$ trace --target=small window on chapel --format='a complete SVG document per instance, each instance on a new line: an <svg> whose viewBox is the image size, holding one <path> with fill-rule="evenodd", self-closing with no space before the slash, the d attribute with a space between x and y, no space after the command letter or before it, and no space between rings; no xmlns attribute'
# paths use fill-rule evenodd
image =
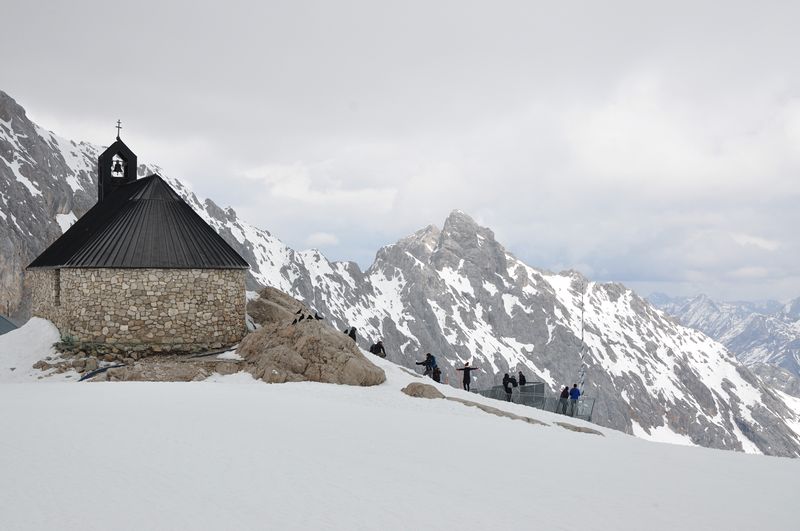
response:
<svg viewBox="0 0 800 531"><path fill-rule="evenodd" d="M54 306L60 306L61 302L61 280L60 269L55 269L54 274Z"/></svg>

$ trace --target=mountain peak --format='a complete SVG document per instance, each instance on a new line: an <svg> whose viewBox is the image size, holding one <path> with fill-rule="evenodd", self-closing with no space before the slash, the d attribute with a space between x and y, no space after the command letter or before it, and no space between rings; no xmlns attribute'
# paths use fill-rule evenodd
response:
<svg viewBox="0 0 800 531"><path fill-rule="evenodd" d="M464 226L472 226L476 228L480 228L480 226L475 222L473 218L463 211L457 209L452 211L448 216L445 221L444 227L446 228L450 223L450 225L454 224Z"/></svg>
<svg viewBox="0 0 800 531"><path fill-rule="evenodd" d="M449 215L445 221L441 232L440 247L444 241L456 242L459 247L466 248L484 247L484 243L495 243L495 238L494 233L489 229L478 224L474 219L464 212L460 210L454 210Z"/></svg>

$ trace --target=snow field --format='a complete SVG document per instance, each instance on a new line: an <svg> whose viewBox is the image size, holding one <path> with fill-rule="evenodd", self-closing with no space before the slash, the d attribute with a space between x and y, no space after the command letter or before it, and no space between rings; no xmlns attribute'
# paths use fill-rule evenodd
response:
<svg viewBox="0 0 800 531"><path fill-rule="evenodd" d="M600 430L604 437L497 417L452 401L409 398L399 390L411 381L422 381L383 359L372 358L387 371L387 382L379 387L363 388L310 383L266 385L240 373L197 383L73 383L0 385L0 449L0 518L3 530L321 529L364 530L528 528L568 530L750 530L773 524L789 530L796 521L792 502L800 482L800 461L646 442L583 422L438 386L449 395L468 398L548 422L559 420Z"/></svg>

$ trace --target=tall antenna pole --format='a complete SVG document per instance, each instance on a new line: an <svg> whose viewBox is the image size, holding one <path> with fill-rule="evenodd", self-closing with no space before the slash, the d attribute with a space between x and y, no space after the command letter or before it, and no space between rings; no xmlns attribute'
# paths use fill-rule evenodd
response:
<svg viewBox="0 0 800 531"><path fill-rule="evenodd" d="M584 339L584 330L585 298L588 285L588 281L584 278L581 283L581 287L582 291L581 296L581 339L580 354L581 364L579 374L579 388L582 392L585 383L586 367L585 359L586 349Z"/></svg>

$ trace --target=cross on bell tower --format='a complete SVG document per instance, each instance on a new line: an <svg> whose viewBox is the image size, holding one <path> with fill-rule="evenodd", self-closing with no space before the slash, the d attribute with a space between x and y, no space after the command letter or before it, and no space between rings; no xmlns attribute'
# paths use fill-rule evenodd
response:
<svg viewBox="0 0 800 531"><path fill-rule="evenodd" d="M120 139L121 122L118 118L116 125L117 132L116 141L98 157L98 203L108 197L116 188L137 180L137 157Z"/></svg>

